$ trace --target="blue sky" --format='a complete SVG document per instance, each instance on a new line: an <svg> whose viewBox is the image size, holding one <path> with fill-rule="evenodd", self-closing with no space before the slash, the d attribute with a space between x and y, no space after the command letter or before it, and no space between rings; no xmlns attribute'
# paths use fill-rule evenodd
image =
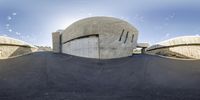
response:
<svg viewBox="0 0 200 100"><path fill-rule="evenodd" d="M165 40L171 38L179 36L192 35L200 35L200 0L136 0L74 0L0 0L0 35L3 35L19 39L30 43L36 45L51 46L51 33L59 29L64 29L71 24L76 21L83 18L95 16L105 16L116 17L127 21L137 28L139 31L139 42L147 42L151 44Z"/></svg>

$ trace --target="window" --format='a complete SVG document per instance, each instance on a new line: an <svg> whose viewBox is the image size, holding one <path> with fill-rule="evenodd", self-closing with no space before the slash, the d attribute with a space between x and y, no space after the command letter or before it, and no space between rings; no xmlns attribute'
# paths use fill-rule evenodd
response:
<svg viewBox="0 0 200 100"><path fill-rule="evenodd" d="M126 34L125 40L124 42L125 44L128 38L129 30Z"/></svg>
<svg viewBox="0 0 200 100"><path fill-rule="evenodd" d="M119 39L120 42L121 40L125 30L123 29Z"/></svg>
<svg viewBox="0 0 200 100"><path fill-rule="evenodd" d="M134 34L132 34L132 37L131 42L133 43L134 38Z"/></svg>

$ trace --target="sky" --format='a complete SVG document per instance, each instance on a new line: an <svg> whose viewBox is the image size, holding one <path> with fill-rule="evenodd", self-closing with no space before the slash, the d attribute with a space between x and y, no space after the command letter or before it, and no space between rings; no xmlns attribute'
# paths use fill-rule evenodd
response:
<svg viewBox="0 0 200 100"><path fill-rule="evenodd" d="M138 42L145 42L150 44L154 44L158 42L179 36L198 35L200 34L200 0L0 0L0 35L6 36L22 40L34 45L45 46L52 46L52 39L51 34L56 31L60 29L65 29L72 23L84 18L98 16L106 16L119 18L128 22L138 29L139 33Z"/></svg>

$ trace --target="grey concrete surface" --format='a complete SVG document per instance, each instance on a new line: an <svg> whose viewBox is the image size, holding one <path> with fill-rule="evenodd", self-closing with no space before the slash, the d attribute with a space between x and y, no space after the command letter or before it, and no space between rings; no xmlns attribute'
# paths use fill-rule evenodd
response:
<svg viewBox="0 0 200 100"><path fill-rule="evenodd" d="M160 55L172 57L176 57L188 59L200 59L200 36L181 36L179 37L173 38L165 41L159 42L161 43L156 43L156 44L151 46L146 49L146 53L156 55Z"/></svg>
<svg viewBox="0 0 200 100"><path fill-rule="evenodd" d="M108 60L101 60L77 57L65 54L61 54L48 52L35 53L15 58L0 60L0 100L199 100L200 98L200 65L200 60L182 60L165 58L157 56L145 55L136 55L128 57Z"/></svg>
<svg viewBox="0 0 200 100"><path fill-rule="evenodd" d="M60 32L53 32L52 35L52 42L53 52L58 53L62 52L61 51L61 44L60 46L61 42L60 37Z"/></svg>
<svg viewBox="0 0 200 100"><path fill-rule="evenodd" d="M38 48L34 46L23 41L8 37L2 36L0 36L0 59L6 59L8 58L22 55L34 52L38 50Z"/></svg>
<svg viewBox="0 0 200 100"><path fill-rule="evenodd" d="M65 53L72 55L83 57L90 58L97 58L99 59L100 58L99 54L100 56L99 43L99 37L95 36L90 36L88 37L87 37L79 39L74 40L66 43L62 45L62 52Z"/></svg>

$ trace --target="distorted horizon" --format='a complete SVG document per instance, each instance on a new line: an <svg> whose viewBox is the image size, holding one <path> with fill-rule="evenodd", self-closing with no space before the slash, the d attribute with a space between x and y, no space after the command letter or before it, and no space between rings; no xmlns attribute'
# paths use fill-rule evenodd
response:
<svg viewBox="0 0 200 100"><path fill-rule="evenodd" d="M64 29L71 24L76 21L87 17L100 16L106 16L119 18L124 20L130 23L138 29L139 33L138 42L146 42L152 44L168 39L173 38L178 36L193 35L200 35L200 1L196 0L158 0L142 0L138 1L128 0L83 0L55 0L57 1L49 0L0 0L0 35L6 36L18 39L25 41L34 45L47 46L51 46L51 33L60 29Z"/></svg>

